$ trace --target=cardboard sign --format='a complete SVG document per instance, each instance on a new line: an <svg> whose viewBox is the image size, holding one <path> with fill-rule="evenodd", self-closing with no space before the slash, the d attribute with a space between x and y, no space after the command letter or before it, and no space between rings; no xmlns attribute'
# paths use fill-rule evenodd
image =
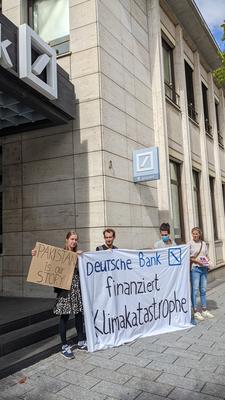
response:
<svg viewBox="0 0 225 400"><path fill-rule="evenodd" d="M37 254L31 258L32 260L27 278L27 281L39 284L56 287L68 290L70 290L74 269L77 263L77 254L71 251L69 251L43 243L37 242L35 248L37 250Z"/></svg>

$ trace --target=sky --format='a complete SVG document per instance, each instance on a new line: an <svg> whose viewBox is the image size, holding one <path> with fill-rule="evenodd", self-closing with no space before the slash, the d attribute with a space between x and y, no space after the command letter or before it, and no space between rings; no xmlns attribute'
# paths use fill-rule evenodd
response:
<svg viewBox="0 0 225 400"><path fill-rule="evenodd" d="M225 0L194 0L197 5L202 15L210 29L218 44L220 48L224 51L225 49L225 41L221 40L223 36L223 30L224 29L219 26L224 23L225 17Z"/></svg>

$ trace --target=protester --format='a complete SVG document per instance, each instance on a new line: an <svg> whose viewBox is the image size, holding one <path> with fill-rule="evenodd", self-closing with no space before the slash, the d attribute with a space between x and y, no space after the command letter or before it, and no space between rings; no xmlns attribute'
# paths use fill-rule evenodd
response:
<svg viewBox="0 0 225 400"><path fill-rule="evenodd" d="M208 251L206 243L202 239L202 230L198 227L194 227L191 232L192 234L192 240L188 243L190 246L190 253L191 275L191 297L194 315L194 318L200 321L204 320L206 318L214 318L213 314L208 311L207 308L206 294L207 282L208 271L210 262L208 255ZM201 308L202 309L198 310L197 303L197 298L198 292L200 292Z"/></svg>
<svg viewBox="0 0 225 400"><path fill-rule="evenodd" d="M113 249L117 249L117 247L113 245L114 239L115 241L116 234L114 229L110 228L106 228L103 232L104 239L105 243L102 245L96 247L96 251L106 250Z"/></svg>
<svg viewBox="0 0 225 400"><path fill-rule="evenodd" d="M171 238L170 233L170 227L169 223L165 223L165 222L160 225L160 235L161 239L156 242L155 241L154 248L165 248L171 246L176 246L176 245L175 241Z"/></svg>
<svg viewBox="0 0 225 400"><path fill-rule="evenodd" d="M171 238L170 233L170 227L169 223L165 223L165 222L160 225L160 235L161 239L154 244L154 248L164 248L172 246L176 246L176 245L175 241ZM193 315L191 317L191 321L190 321L192 325L196 325L197 324Z"/></svg>
<svg viewBox="0 0 225 400"><path fill-rule="evenodd" d="M54 290L57 294L57 296L53 311L55 315L60 315L59 328L59 333L61 338L62 346L61 354L68 359L74 359L74 354L71 349L67 342L66 334L67 330L67 325L69 318L70 314L75 314L75 326L77 333L77 347L82 350L87 349L86 342L86 335L84 329L84 324L83 309L80 285L79 274L78 270L77 265L75 267L70 290L67 290L59 288L54 288ZM69 231L66 236L65 244L64 249L75 252L79 255L82 251L77 251L78 237L77 233L73 231ZM32 256L36 256L36 249L32 249Z"/></svg>

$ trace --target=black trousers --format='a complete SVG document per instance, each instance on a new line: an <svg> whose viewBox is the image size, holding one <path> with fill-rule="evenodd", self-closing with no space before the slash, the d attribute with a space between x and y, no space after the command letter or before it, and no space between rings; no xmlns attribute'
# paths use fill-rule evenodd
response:
<svg viewBox="0 0 225 400"><path fill-rule="evenodd" d="M84 318L82 312L77 313L79 314L75 314L74 318L75 326L77 332L77 336L76 337L75 342L86 340L86 336L84 326ZM60 316L59 327L59 332L62 344L63 345L67 344L66 334L67 330L67 325L69 318L69 314L64 314Z"/></svg>

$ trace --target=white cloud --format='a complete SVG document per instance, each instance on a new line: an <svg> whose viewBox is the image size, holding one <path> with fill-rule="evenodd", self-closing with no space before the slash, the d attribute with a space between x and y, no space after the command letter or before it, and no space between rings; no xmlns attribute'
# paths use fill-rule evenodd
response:
<svg viewBox="0 0 225 400"><path fill-rule="evenodd" d="M225 0L195 0L195 2L200 10L201 13L207 24L211 29L211 30L215 28L219 28L222 23L224 22L225 16Z"/></svg>

